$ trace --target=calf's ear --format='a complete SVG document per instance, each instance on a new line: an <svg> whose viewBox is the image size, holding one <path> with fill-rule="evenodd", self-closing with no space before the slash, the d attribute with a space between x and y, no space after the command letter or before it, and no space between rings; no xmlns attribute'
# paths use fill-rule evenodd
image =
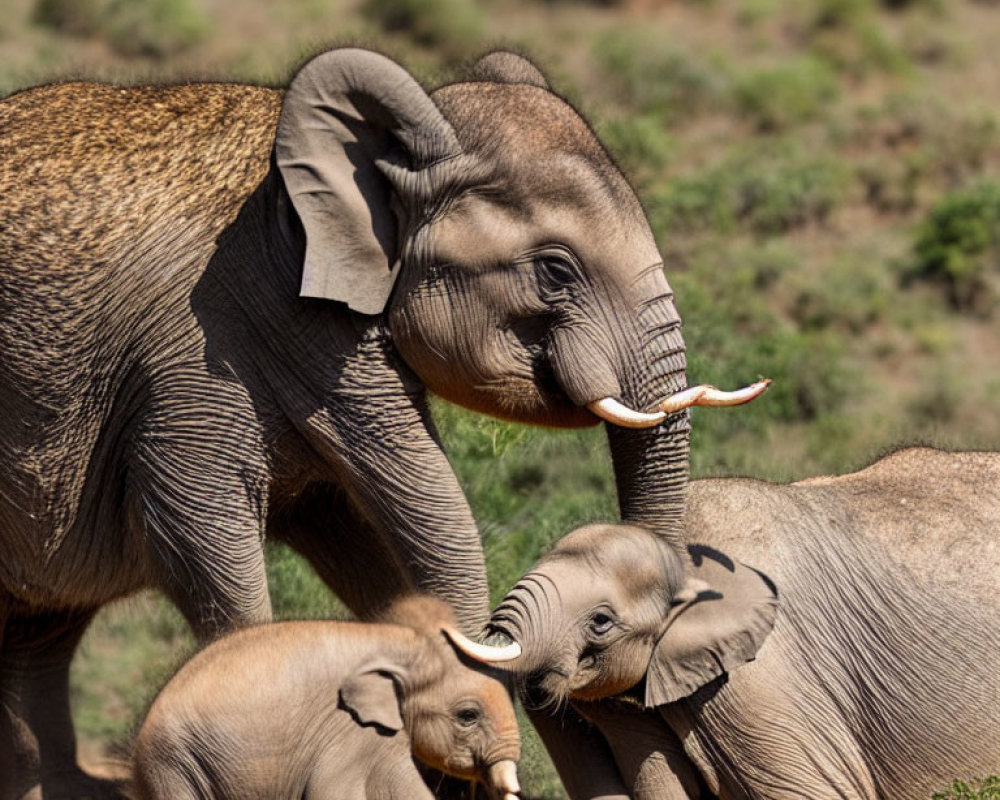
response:
<svg viewBox="0 0 1000 800"><path fill-rule="evenodd" d="M349 712L358 724L363 726L374 725L393 733L400 731L403 727L400 706L401 696L399 682L389 671L381 669L371 669L352 676L342 684L339 693L340 706Z"/></svg>
<svg viewBox="0 0 1000 800"><path fill-rule="evenodd" d="M686 697L716 678L752 661L773 627L777 611L778 591L767 576L708 547L693 545L689 549L693 561L688 585L696 590L682 590L655 647L647 670L645 703L649 707L660 706Z"/></svg>

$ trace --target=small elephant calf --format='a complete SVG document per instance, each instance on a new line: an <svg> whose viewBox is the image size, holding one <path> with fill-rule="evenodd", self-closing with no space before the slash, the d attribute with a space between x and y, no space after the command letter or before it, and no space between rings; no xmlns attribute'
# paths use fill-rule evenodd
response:
<svg viewBox="0 0 1000 800"><path fill-rule="evenodd" d="M411 757L451 775L483 782L494 797L510 800L519 792L515 764L521 750L515 714L505 687L496 679L463 665L444 633L455 624L448 606L429 597L413 597L395 604L384 623L318 621L277 623L243 630L216 641L188 662L157 696L137 738L135 749L135 792L139 800L245 800L363 798L432 798Z"/></svg>

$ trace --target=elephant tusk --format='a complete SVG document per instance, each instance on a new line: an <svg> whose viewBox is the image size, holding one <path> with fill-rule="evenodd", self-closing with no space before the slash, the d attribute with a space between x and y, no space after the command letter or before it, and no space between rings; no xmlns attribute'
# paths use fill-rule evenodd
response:
<svg viewBox="0 0 1000 800"><path fill-rule="evenodd" d="M621 427L640 429L654 427L662 423L666 418L667 414L661 411L651 413L637 412L611 397L604 398L587 404L587 409L605 421Z"/></svg>
<svg viewBox="0 0 1000 800"><path fill-rule="evenodd" d="M721 391L712 386L702 385L683 390L667 398L660 403L660 410L669 414L693 406L723 407L739 405L749 402L764 392L771 383L771 379L762 379L742 389L730 392Z"/></svg>
<svg viewBox="0 0 1000 800"><path fill-rule="evenodd" d="M519 783L516 772L516 764L509 759L495 763L489 767L487 773L488 785L506 800L517 800L517 796L520 791Z"/></svg>
<svg viewBox="0 0 1000 800"><path fill-rule="evenodd" d="M442 625L441 630L449 639L456 648L469 657L483 663L492 664L513 661L521 656L521 648L517 641L503 647L495 647L475 642L467 637L456 629L448 625Z"/></svg>
<svg viewBox="0 0 1000 800"><path fill-rule="evenodd" d="M668 415L695 406L723 407L739 405L749 402L764 392L771 383L771 379L763 379L741 389L727 393L709 385L700 385L679 391L661 401L656 412L640 412L630 408L612 397L607 397L587 404L587 409L605 421L621 427L639 429L654 427L662 423Z"/></svg>

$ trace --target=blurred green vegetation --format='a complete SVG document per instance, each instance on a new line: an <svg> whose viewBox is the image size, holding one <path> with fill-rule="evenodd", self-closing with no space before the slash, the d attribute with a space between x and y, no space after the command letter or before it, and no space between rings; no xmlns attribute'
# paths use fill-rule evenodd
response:
<svg viewBox="0 0 1000 800"><path fill-rule="evenodd" d="M1000 800L1000 778L992 776L982 780L966 782L956 780L948 791L940 792L932 794L932 800Z"/></svg>
<svg viewBox="0 0 1000 800"><path fill-rule="evenodd" d="M627 0L578 3L541 0L212 0L10 0L0 23L0 93L66 76L134 81L215 77L281 83L307 54L331 44L369 44L403 62L428 86L459 77L470 58L497 44L522 50L536 59L557 89L583 110L633 183L648 211L685 324L690 380L732 388L764 375L775 380L767 394L749 406L729 410L695 409L691 469L695 477L740 473L778 481L858 468L895 445L920 442L949 447L1000 447L1000 250L1000 87L992 63L1000 26L995 4L973 0ZM484 536L492 598L497 599L553 540L579 523L616 516L615 491L602 429L545 431L498 422L435 401L434 417ZM164 602L146 597L107 610L94 624L74 668L74 703L82 738L102 742L121 739L163 679L194 646L181 619ZM269 580L278 617L344 616L345 610L292 551L269 543ZM522 777L530 795L557 798L560 793L536 741L529 737ZM957 785L941 798L997 797L996 780Z"/></svg>

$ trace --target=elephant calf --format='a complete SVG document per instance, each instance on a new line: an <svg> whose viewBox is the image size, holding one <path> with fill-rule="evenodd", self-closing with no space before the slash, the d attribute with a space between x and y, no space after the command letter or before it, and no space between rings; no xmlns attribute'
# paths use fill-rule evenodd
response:
<svg viewBox="0 0 1000 800"><path fill-rule="evenodd" d="M565 698L602 733L614 762L605 764L637 798L683 799L717 796L727 800L924 800L956 778L982 777L1000 771L1000 647L998 579L1000 568L1000 453L945 453L917 447L901 451L857 473L780 485L740 479L694 481L690 492L683 549L641 528L595 524L571 532L512 589L493 614L493 626L522 647L522 655L506 665L525 676L531 702ZM603 775L593 759L586 761L591 785ZM570 787L572 798L593 797L589 786ZM553 752L557 764L571 762L572 754ZM483 646L474 655L490 658Z"/></svg>
<svg viewBox="0 0 1000 800"><path fill-rule="evenodd" d="M216 641L186 664L156 698L138 736L135 748L135 790L139 800L272 800L279 797L318 800L347 797L432 798L410 756L457 777L484 782L492 795L509 800L519 791L515 766L520 746L516 717L506 689L498 680L464 666L443 634L455 624L447 605L427 597L413 597L395 604L384 623L314 621L277 623L243 630Z"/></svg>

